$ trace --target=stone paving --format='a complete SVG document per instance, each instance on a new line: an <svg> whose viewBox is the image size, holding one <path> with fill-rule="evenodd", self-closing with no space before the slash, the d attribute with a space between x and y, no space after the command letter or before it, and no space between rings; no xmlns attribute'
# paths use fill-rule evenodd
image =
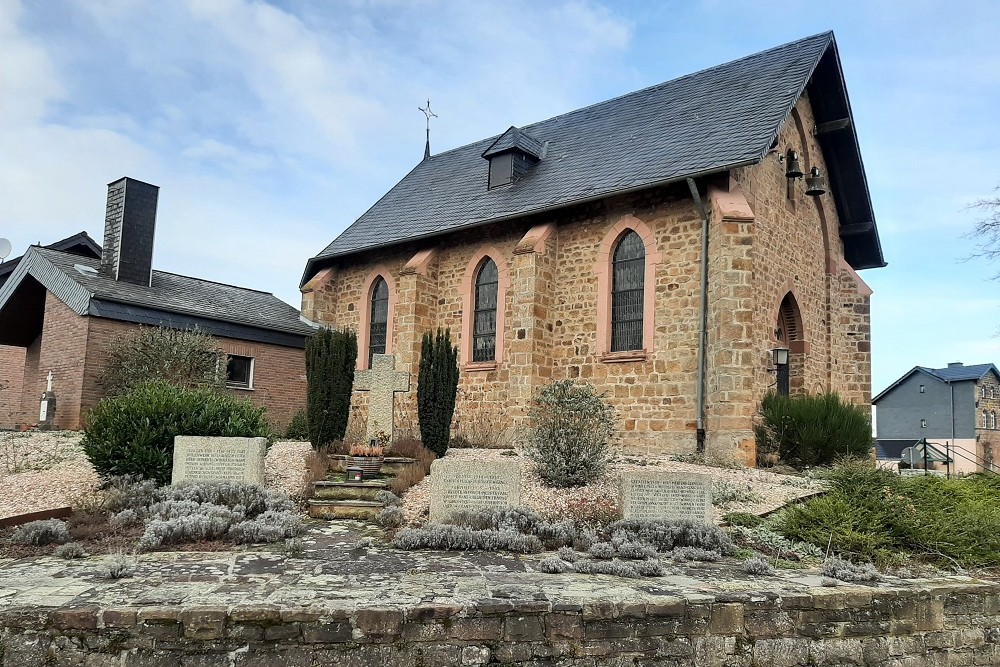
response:
<svg viewBox="0 0 1000 667"><path fill-rule="evenodd" d="M100 576L97 569L107 557L67 560L51 557L0 560L0 611L21 607L71 607L75 606L124 607L267 604L286 608L315 606L324 608L355 609L367 606L404 607L437 602L473 605L489 599L534 600L581 604L599 600L619 603L660 601L682 597L690 602L744 595L785 595L797 592L830 592L872 588L845 584L836 588L824 587L818 571L786 570L767 577L749 579L736 565L712 563L668 564L663 577L630 579L599 575L569 574L552 575L534 571L534 566L546 554L527 556L473 552L404 552L385 546L380 530L360 522L315 523L302 539L305 549L302 557L291 557L276 547L230 552L172 552L139 554L134 576L113 581ZM919 589L929 581L888 578L874 588ZM975 581L964 577L945 577L934 581L956 583Z"/></svg>

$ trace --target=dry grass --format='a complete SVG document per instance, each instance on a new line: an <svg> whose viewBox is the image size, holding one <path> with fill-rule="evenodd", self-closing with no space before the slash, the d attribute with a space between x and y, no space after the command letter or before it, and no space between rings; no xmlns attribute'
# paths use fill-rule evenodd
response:
<svg viewBox="0 0 1000 667"><path fill-rule="evenodd" d="M432 452L421 445L419 441L412 438L396 440L390 448L390 454L394 456L401 456L415 459L416 463L403 469L390 483L390 490L398 496L402 496L407 490L419 483L429 474L431 463L437 458Z"/></svg>
<svg viewBox="0 0 1000 667"><path fill-rule="evenodd" d="M302 487L299 496L306 499L311 498L314 493L314 486L315 482L323 480L327 478L330 467L330 459L328 454L323 451L310 450L304 457L304 471L302 477Z"/></svg>

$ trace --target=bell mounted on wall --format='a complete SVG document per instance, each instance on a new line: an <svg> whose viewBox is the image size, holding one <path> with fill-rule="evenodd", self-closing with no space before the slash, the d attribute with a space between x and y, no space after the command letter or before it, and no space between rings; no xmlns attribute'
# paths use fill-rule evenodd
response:
<svg viewBox="0 0 1000 667"><path fill-rule="evenodd" d="M827 185L825 177L820 174L820 170L816 167L812 167L810 174L806 179L807 187L806 194L810 196L819 196L825 194L827 190Z"/></svg>
<svg viewBox="0 0 1000 667"><path fill-rule="evenodd" d="M786 159L787 163L785 176L788 180L801 178L804 174L800 165L797 153L793 150L789 150Z"/></svg>

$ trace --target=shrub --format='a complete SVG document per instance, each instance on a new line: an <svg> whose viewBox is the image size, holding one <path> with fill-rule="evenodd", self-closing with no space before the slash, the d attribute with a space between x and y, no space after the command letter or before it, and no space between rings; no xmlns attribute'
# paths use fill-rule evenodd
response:
<svg viewBox="0 0 1000 667"><path fill-rule="evenodd" d="M859 406L843 402L836 393L793 396L783 396L769 392L762 401L754 428L757 445L757 461L760 466L773 465L775 456L781 461L796 467L827 465L842 457L866 457L872 447L871 424L869 415Z"/></svg>
<svg viewBox="0 0 1000 667"><path fill-rule="evenodd" d="M722 557L721 552L714 550L709 550L696 547L686 547L677 548L670 552L671 558L676 561L690 561L713 562L719 561Z"/></svg>
<svg viewBox="0 0 1000 667"><path fill-rule="evenodd" d="M748 483L734 483L724 480L718 480L713 481L712 500L714 506L726 507L731 504L736 503L754 503L762 501L763 497L754 491L752 484Z"/></svg>
<svg viewBox="0 0 1000 667"><path fill-rule="evenodd" d="M555 556L551 556L540 561L537 566L538 571L551 574L556 574L574 571L574 567L572 563L563 560Z"/></svg>
<svg viewBox="0 0 1000 667"><path fill-rule="evenodd" d="M439 457L444 455L447 450L450 437L450 428L454 411L459 376L458 361L458 347L452 345L449 331L439 329L435 335L425 331L422 339L418 373L417 399L419 428L423 445Z"/></svg>
<svg viewBox="0 0 1000 667"><path fill-rule="evenodd" d="M75 542L68 542L70 543L63 544L55 548L54 553L55 556L66 559L76 559L85 557L86 553L82 545Z"/></svg>
<svg viewBox="0 0 1000 667"><path fill-rule="evenodd" d="M577 561L585 557L581 553L568 546L565 546L558 549L557 555L561 560L572 563Z"/></svg>
<svg viewBox="0 0 1000 667"><path fill-rule="evenodd" d="M608 442L614 432L613 411L590 385L579 385L570 380L555 382L544 387L534 400L530 412L534 425L527 453L536 464L538 473L546 484L559 487L581 486L598 477L605 471L609 453Z"/></svg>
<svg viewBox="0 0 1000 667"><path fill-rule="evenodd" d="M154 480L161 484L169 483L171 474L174 438L179 435L246 437L266 437L270 435L264 408L255 407L248 402L211 389L186 389L158 381L142 385L124 394L102 400L88 415L82 447L98 474L104 477L127 475Z"/></svg>
<svg viewBox="0 0 1000 667"><path fill-rule="evenodd" d="M307 396L307 423L310 443L317 449L334 441L343 439L347 429L358 349L356 334L349 330L320 329L306 344Z"/></svg>
<svg viewBox="0 0 1000 667"><path fill-rule="evenodd" d="M295 413L288 425L285 432L285 437L290 440L305 441L309 441L309 435L307 411L303 409Z"/></svg>
<svg viewBox="0 0 1000 667"><path fill-rule="evenodd" d="M603 496L595 497L584 497L572 498L568 500L565 511L559 513L560 516L564 516L572 520L578 525L600 530L604 529L622 518L622 511L619 500L614 497Z"/></svg>
<svg viewBox="0 0 1000 667"><path fill-rule="evenodd" d="M634 564L615 559L616 560L583 560L576 563L573 566L576 572L587 574L602 574L622 577L625 578L638 578L642 576L635 567Z"/></svg>
<svg viewBox="0 0 1000 667"><path fill-rule="evenodd" d="M133 576L137 567L137 563L135 559L128 558L124 554L120 553L109 557L102 563L98 567L96 573L100 578L114 579L124 578Z"/></svg>
<svg viewBox="0 0 1000 667"><path fill-rule="evenodd" d="M881 579L879 572L869 563L858 565L836 557L828 559L824 564L822 571L823 575L831 578L850 582L869 581L877 581Z"/></svg>
<svg viewBox="0 0 1000 667"><path fill-rule="evenodd" d="M743 563L742 568L746 574L756 576L766 576L774 574L774 569L764 558L757 556L746 559Z"/></svg>
<svg viewBox="0 0 1000 667"><path fill-rule="evenodd" d="M109 395L116 395L128 392L148 382L158 380L183 388L213 387L220 388L225 386L225 374L226 354L219 350L212 337L197 330L180 330L157 327L140 327L111 339L106 348L107 360L98 381Z"/></svg>
<svg viewBox="0 0 1000 667"><path fill-rule="evenodd" d="M35 545L60 544L70 541L70 535L66 523L57 519L31 521L16 527L10 539L13 544Z"/></svg>
<svg viewBox="0 0 1000 667"><path fill-rule="evenodd" d="M644 577L656 577L663 576L664 570L660 561L655 559L638 561L631 564L638 574Z"/></svg>
<svg viewBox="0 0 1000 667"><path fill-rule="evenodd" d="M754 514L739 512L732 512L724 515L723 520L732 526L748 527L751 528L761 525L765 520L761 517Z"/></svg>
<svg viewBox="0 0 1000 667"><path fill-rule="evenodd" d="M638 542L626 541L622 541L615 545L615 550L619 558L627 560L643 560L657 557L657 551L653 547Z"/></svg>
<svg viewBox="0 0 1000 667"><path fill-rule="evenodd" d="M593 558L604 560L609 560L615 558L615 549L612 544L605 542L598 542L591 546L588 551L589 555Z"/></svg>
<svg viewBox="0 0 1000 667"><path fill-rule="evenodd" d="M393 507L402 505L402 501L401 498L390 491L386 490L380 490L374 495L374 500L381 503L387 507Z"/></svg>
<svg viewBox="0 0 1000 667"><path fill-rule="evenodd" d="M403 529L395 537L392 542L393 547L405 550L425 549L458 550L508 551L518 553L538 553L544 549L538 537L506 531L502 532L493 530L475 530L469 527L444 524L435 524L423 528Z"/></svg>
<svg viewBox="0 0 1000 667"><path fill-rule="evenodd" d="M850 462L836 467L825 475L829 488L828 494L788 508L779 517L776 528L787 537L808 542L824 550L831 544L834 551L855 560L888 564L898 561L901 554L912 553L937 563L967 567L995 567L1000 565L1000 477L993 475L975 475L961 479L947 479L930 476L905 479L884 471L876 470L871 463Z"/></svg>
<svg viewBox="0 0 1000 667"><path fill-rule="evenodd" d="M399 507L393 506L387 506L378 515L376 519L378 524L386 528L397 528L405 525L405 514Z"/></svg>
<svg viewBox="0 0 1000 667"><path fill-rule="evenodd" d="M650 546L660 552L668 552L680 547L695 547L727 555L736 550L728 534L717 526L686 521L673 521L661 520L643 521L630 519L617 522L611 526L612 541L636 542Z"/></svg>

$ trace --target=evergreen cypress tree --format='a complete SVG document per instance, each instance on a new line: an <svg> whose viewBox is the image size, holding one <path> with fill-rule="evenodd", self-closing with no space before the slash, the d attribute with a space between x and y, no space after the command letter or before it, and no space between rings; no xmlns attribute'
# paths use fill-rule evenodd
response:
<svg viewBox="0 0 1000 667"><path fill-rule="evenodd" d="M307 393L307 417L310 443L317 449L335 440L342 439L346 432L357 357L357 339L355 333L346 329L338 331L322 329L306 343Z"/></svg>
<svg viewBox="0 0 1000 667"><path fill-rule="evenodd" d="M417 397L419 426L423 445L440 457L446 453L450 438L450 426L454 411L459 375L457 347L451 344L449 331L440 329L434 335L426 331L422 338L418 375Z"/></svg>

